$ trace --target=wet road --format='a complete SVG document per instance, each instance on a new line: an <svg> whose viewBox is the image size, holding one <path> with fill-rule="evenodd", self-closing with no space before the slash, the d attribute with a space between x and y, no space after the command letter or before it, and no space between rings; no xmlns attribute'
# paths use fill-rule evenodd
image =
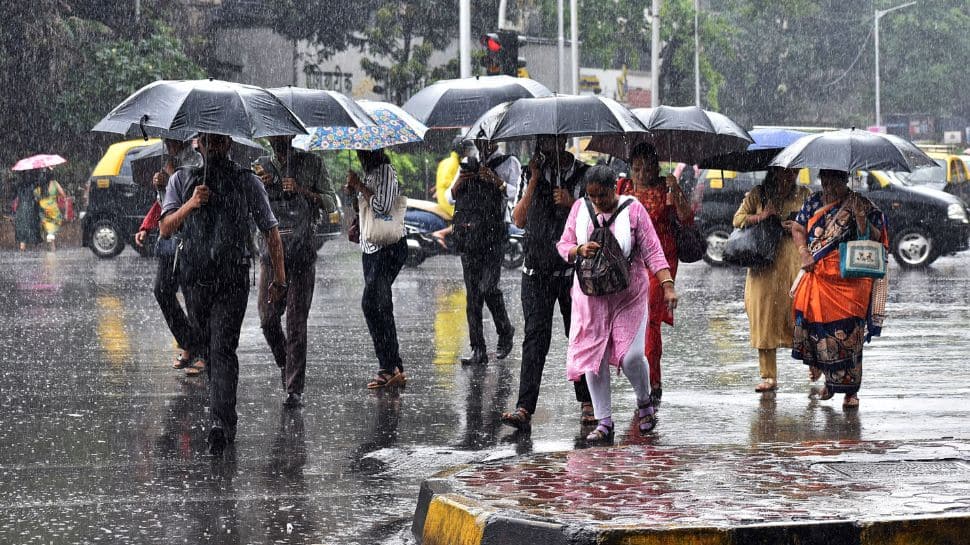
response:
<svg viewBox="0 0 970 545"><path fill-rule="evenodd" d="M114 260L98 261L85 249L46 254L0 252L0 349L4 355L0 380L0 543L273 543L394 544L410 541L409 526L421 480L446 466L523 452L572 449L579 435L578 408L564 379L565 340L558 325L531 438L517 438L497 424L498 412L512 407L518 382L518 346L509 360L467 369L456 363L466 346L463 291L458 259L437 257L401 274L395 288L396 315L409 384L401 393L369 392L363 387L376 368L359 304L361 289L359 256L354 246L338 241L322 249L310 326L310 357L305 409L283 412L277 371L259 330L253 291L240 345L239 435L235 449L220 461L206 455L204 383L171 369L174 347L150 292L155 264L128 251ZM747 321L742 307L743 272L697 264L682 267L678 282L682 300L676 328L665 331L664 398L654 442L659 445L748 444L843 440L970 438L970 332L970 255L942 258L927 272L903 273L893 265L888 327L868 348L860 411L843 415L838 397L828 402L809 401L805 367L781 358L778 394L756 395L757 356L747 343ZM614 380L619 443L624 445L634 402L626 380ZM521 324L518 274L506 274L503 280L515 324Z"/></svg>

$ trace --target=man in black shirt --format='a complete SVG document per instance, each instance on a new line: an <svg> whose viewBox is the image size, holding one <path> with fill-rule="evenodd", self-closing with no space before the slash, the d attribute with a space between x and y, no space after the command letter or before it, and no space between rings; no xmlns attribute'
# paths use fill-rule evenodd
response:
<svg viewBox="0 0 970 545"><path fill-rule="evenodd" d="M530 176L513 211L513 223L526 230L524 245L524 263L521 290L521 300L525 324L518 399L515 412L502 414L503 423L519 429L528 429L537 404L542 374L551 341L554 307L557 301L567 337L570 328L572 267L559 256L555 246L562 234L572 203L586 194L581 180L588 167L565 150L566 136L538 136L536 144L537 151L529 163ZM577 400L583 404L583 424L593 423L591 399L586 384L583 380L574 384Z"/></svg>

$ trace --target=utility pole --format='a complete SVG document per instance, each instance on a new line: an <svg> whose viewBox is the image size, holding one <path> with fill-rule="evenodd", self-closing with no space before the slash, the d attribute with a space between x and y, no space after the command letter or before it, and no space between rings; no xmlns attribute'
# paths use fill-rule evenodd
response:
<svg viewBox="0 0 970 545"><path fill-rule="evenodd" d="M498 10L498 20L497 22L498 26L498 30L504 30L506 27L506 20L507 0L500 0Z"/></svg>
<svg viewBox="0 0 970 545"><path fill-rule="evenodd" d="M651 15L651 107L657 107L659 104L659 59L660 37L660 20L659 16L660 6L660 0L652 0Z"/></svg>
<svg viewBox="0 0 970 545"><path fill-rule="evenodd" d="M699 8L700 10L699 0L694 0L694 42L695 48L694 53L695 107L701 108L700 70L699 65Z"/></svg>
<svg viewBox="0 0 970 545"><path fill-rule="evenodd" d="M564 24L564 0L558 0L557 4L558 32L558 83L557 92L562 93L566 87L565 82L565 77Z"/></svg>
<svg viewBox="0 0 970 545"><path fill-rule="evenodd" d="M571 52L572 66L572 92L575 96L579 94L579 49L578 10L578 0L570 0L571 22L571 36L572 48Z"/></svg>
<svg viewBox="0 0 970 545"><path fill-rule="evenodd" d="M884 10L874 10L874 38L875 60L875 93L876 127L882 127L880 89L880 62L879 29L879 21L881 17L893 11L898 10L916 4L916 0Z"/></svg>
<svg viewBox="0 0 970 545"><path fill-rule="evenodd" d="M466 78L471 76L471 54L470 47L471 31L470 0L459 0L459 37L460 77Z"/></svg>

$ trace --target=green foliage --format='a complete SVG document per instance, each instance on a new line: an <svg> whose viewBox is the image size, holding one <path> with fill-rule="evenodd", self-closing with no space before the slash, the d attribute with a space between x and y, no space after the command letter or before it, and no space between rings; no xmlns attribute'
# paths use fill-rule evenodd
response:
<svg viewBox="0 0 970 545"><path fill-rule="evenodd" d="M387 154L397 175L402 194L410 197L424 199L428 198L428 189L434 187L435 175L438 157L430 152L396 152L392 150L387 150ZM346 174L350 169L360 172L361 168L356 152L350 151L330 151L318 153L322 158L331 177L331 181L337 191L345 183Z"/></svg>

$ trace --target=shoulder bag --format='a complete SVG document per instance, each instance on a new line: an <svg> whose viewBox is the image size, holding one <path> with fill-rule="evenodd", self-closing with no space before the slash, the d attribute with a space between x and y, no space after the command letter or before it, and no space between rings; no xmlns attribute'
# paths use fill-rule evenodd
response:
<svg viewBox="0 0 970 545"><path fill-rule="evenodd" d="M404 231L404 218L407 205L407 198L403 196L397 196L392 203L390 213L382 214L375 212L371 206L370 201L361 195L359 199L359 221L360 239L379 246L385 246L395 243L403 237Z"/></svg>
<svg viewBox="0 0 970 545"><path fill-rule="evenodd" d="M843 278L883 278L886 273L887 259L884 244L869 239L869 229L867 225L866 233L859 235L858 240L843 242L839 245L840 265L840 273Z"/></svg>
<svg viewBox="0 0 970 545"><path fill-rule="evenodd" d="M754 225L741 229L734 229L726 242L723 254L723 259L726 263L742 267L761 268L771 265L774 260L783 231L782 223L777 216L770 216L764 220Z"/></svg>

